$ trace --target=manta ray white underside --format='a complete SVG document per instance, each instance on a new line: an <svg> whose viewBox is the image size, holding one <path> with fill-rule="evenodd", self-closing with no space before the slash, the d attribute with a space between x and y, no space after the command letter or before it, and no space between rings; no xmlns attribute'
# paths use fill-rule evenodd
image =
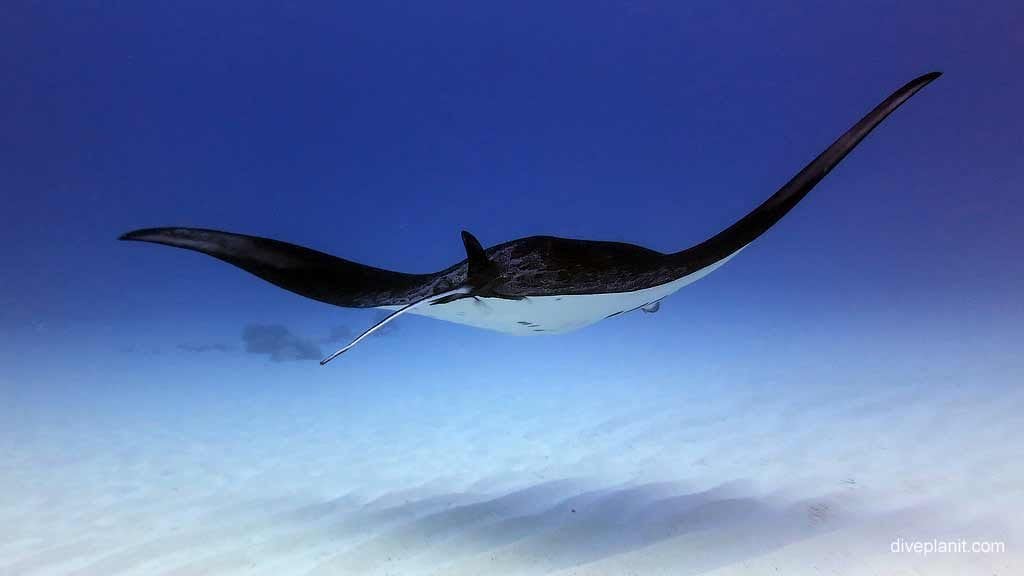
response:
<svg viewBox="0 0 1024 576"><path fill-rule="evenodd" d="M711 265L670 282L646 289L629 292L555 296L535 296L516 300L480 297L459 299L445 304L423 306L408 310L410 313L515 335L559 334L582 328L614 315L639 309L653 304L711 273L737 254L738 251ZM393 311L400 310L402 306L382 306L377 309Z"/></svg>

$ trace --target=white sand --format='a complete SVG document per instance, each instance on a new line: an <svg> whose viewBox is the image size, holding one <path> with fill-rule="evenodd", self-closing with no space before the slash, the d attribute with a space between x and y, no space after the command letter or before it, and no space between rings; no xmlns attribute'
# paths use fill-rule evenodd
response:
<svg viewBox="0 0 1024 576"><path fill-rule="evenodd" d="M691 374L671 382L628 385L605 380L548 388L542 393L501 381L453 389L428 384L392 394L384 383L356 400L353 389L255 390L245 397L208 388L143 390L116 403L116 392L80 393L53 405L31 398L5 406L0 443L0 574L118 575L123 574L717 574L1024 574L1024 390L955 378L942 384L904 379L882 387L848 384L785 386L769 378L736 386L713 374ZM896 538L1001 541L1004 552L924 554L889 551Z"/></svg>

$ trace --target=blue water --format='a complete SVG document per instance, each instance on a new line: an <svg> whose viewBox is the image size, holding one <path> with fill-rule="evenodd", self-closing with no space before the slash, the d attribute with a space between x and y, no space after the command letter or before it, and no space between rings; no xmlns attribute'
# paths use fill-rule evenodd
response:
<svg viewBox="0 0 1024 576"><path fill-rule="evenodd" d="M43 4L12 1L0 20L0 460L0 574L228 573L668 573L806 571L815 565L854 575L882 568L958 573L1012 573L1020 568L1020 507L1021 360L1023 81L1019 73L1021 10L1011 1L977 5L873 2L846 6L651 3L283 5ZM123 231L152 226L206 227L276 238L390 270L433 272L465 258L458 231L468 228L487 246L534 234L631 242L662 251L676 251L711 236L753 208L894 88L931 69L945 74L892 116L780 223L720 270L664 301L658 314L631 313L561 336L513 337L419 317L405 317L325 368L315 362L379 318L375 311L342 309L303 299L212 259L168 248L115 241ZM1005 540L1003 555L889 555L889 541L933 537Z"/></svg>

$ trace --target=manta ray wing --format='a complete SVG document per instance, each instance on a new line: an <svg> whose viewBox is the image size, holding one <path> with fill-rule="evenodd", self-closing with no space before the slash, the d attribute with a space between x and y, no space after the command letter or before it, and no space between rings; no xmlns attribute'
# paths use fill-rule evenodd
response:
<svg viewBox="0 0 1024 576"><path fill-rule="evenodd" d="M450 289L459 281L456 266L435 274L410 274L381 269L353 262L307 248L271 239L207 229L177 227L141 229L122 235L119 239L156 243L201 252L238 267L280 287L303 296L337 306L359 308L404 305Z"/></svg>
<svg viewBox="0 0 1024 576"><path fill-rule="evenodd" d="M764 233L782 218L801 200L871 132L889 115L925 86L941 76L941 72L932 72L912 80L891 94L802 169L775 193L755 209L731 226L700 244L671 255L676 264L691 269L698 269L732 254Z"/></svg>

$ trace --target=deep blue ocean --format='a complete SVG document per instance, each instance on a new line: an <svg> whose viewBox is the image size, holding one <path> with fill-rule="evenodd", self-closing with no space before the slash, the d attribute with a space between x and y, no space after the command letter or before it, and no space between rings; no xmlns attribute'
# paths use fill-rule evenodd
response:
<svg viewBox="0 0 1024 576"><path fill-rule="evenodd" d="M663 2L375 3L9 2L0 11L0 575L242 574L1012 574L1024 571L1024 388L1024 259L1024 75L1024 11L1017 2L687 3ZM486 248L529 235L624 242L672 253L706 240L754 209L894 89L931 70L943 73L874 131L785 218L714 273L662 300L656 314L634 310L569 333L515 336L408 313L326 366L317 363L389 312L340 307L300 297L206 255L117 238L141 227L197 227L276 239L374 267L416 274L436 273L467 258L460 231L470 230Z"/></svg>

